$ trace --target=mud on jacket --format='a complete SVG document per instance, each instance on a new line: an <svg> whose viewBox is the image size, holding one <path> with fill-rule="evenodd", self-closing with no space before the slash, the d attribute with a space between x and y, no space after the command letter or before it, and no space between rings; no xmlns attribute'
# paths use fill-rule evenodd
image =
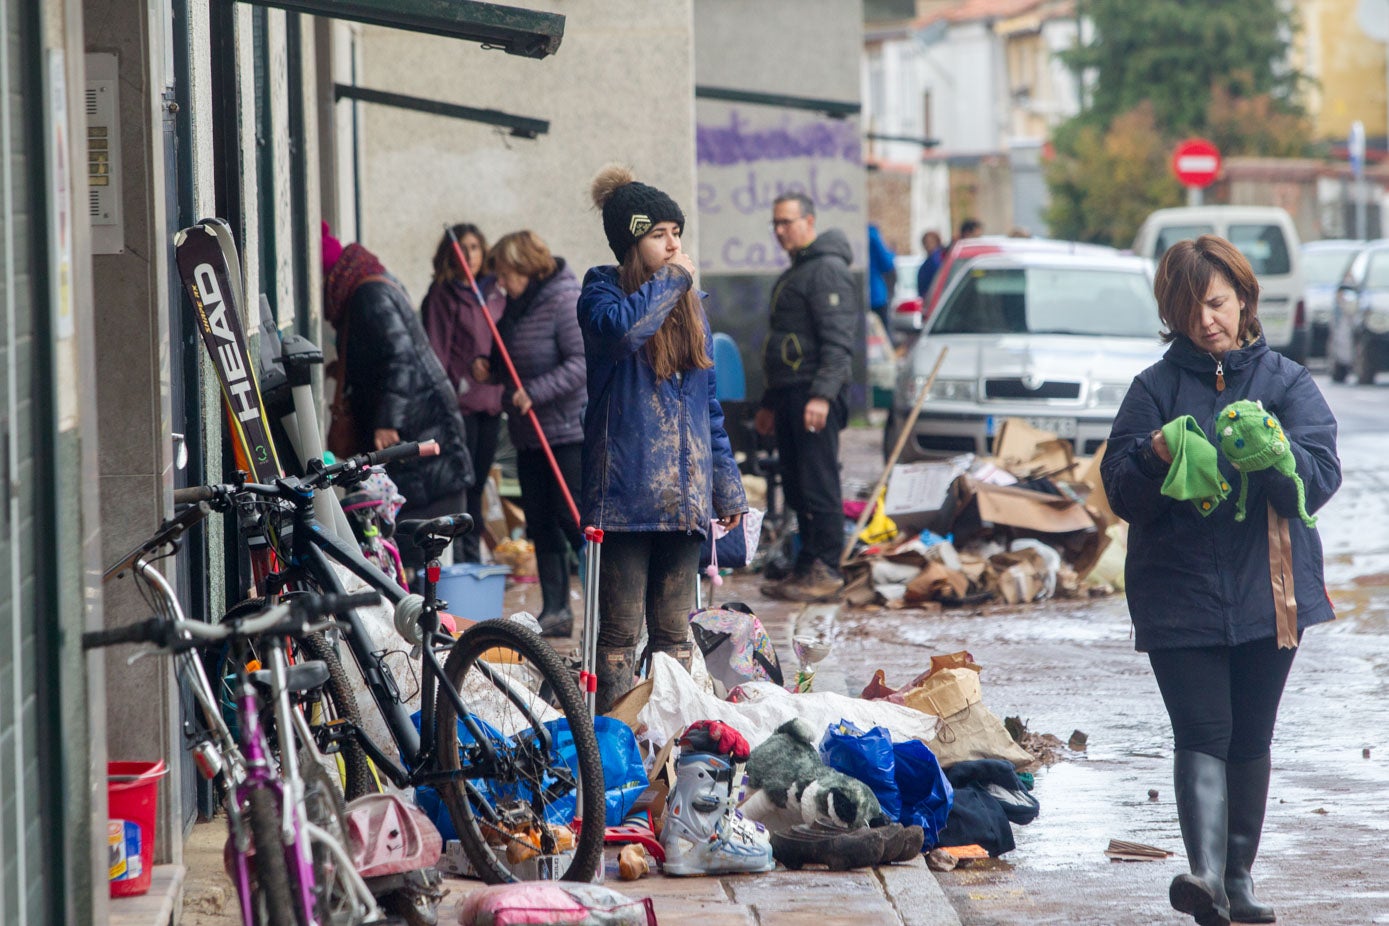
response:
<svg viewBox="0 0 1389 926"><path fill-rule="evenodd" d="M585 522L612 531L683 531L706 534L711 519L747 511L741 478L732 454L712 369L689 371L659 382L642 349L693 283L683 269L666 265L630 296L619 286L617 266L594 267L586 275L578 305L578 320L583 332L587 365L588 404L585 415L581 511ZM711 338L705 322L706 346L712 354Z"/></svg>

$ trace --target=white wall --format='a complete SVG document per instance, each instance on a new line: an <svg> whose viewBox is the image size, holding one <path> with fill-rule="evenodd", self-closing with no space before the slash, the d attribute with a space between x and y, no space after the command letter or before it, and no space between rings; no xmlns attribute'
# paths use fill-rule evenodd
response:
<svg viewBox="0 0 1389 926"><path fill-rule="evenodd" d="M550 132L531 140L510 137L495 127L376 105L358 104L363 134L363 240L404 283L418 304L430 279L430 262L445 223L467 221L478 224L490 240L523 227L535 231L582 276L589 265L614 262L587 191L595 173L615 160L634 167L638 179L667 191L687 212L686 247L698 254L694 174L692 0L547 0L527 5L566 15L566 29L557 53L539 61L482 49L477 44L372 27L362 30L359 81L361 86L550 120ZM338 121L351 120L350 101L338 102ZM352 181L350 163L344 163L344 184Z"/></svg>

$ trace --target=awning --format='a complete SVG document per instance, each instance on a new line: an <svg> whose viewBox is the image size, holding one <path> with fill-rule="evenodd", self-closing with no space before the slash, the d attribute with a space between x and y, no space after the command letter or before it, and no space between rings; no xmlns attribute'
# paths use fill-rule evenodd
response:
<svg viewBox="0 0 1389 926"><path fill-rule="evenodd" d="M519 56L543 58L558 50L564 32L565 16L472 0L243 0L251 4L318 16L359 22L477 42Z"/></svg>

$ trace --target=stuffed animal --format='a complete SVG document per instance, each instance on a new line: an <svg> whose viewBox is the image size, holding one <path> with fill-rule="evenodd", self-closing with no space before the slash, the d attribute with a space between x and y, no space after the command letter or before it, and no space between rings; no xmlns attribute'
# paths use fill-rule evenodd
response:
<svg viewBox="0 0 1389 926"><path fill-rule="evenodd" d="M804 720L794 719L783 724L766 740L751 751L746 767L749 788L754 790L741 808L744 816L762 823L772 830L786 831L796 824L821 824L843 830L856 829L885 822L877 797L865 783L825 766L816 748L814 731Z"/></svg>
<svg viewBox="0 0 1389 926"><path fill-rule="evenodd" d="M1244 521L1248 487L1248 473L1272 468L1293 481L1295 485L1299 517L1308 528L1315 526L1317 519L1306 512L1305 487L1296 470L1296 461L1291 449L1291 444L1277 418L1264 409L1261 402L1240 400L1225 407L1217 416L1217 435L1222 452L1240 472L1240 491L1237 501L1235 520Z"/></svg>

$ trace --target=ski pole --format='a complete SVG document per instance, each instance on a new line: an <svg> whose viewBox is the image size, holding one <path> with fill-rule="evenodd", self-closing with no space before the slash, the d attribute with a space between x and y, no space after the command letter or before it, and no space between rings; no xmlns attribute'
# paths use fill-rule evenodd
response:
<svg viewBox="0 0 1389 926"><path fill-rule="evenodd" d="M445 229L457 259L479 304L479 310L485 320L510 376L517 389L524 389L508 350L502 340L495 322L487 308L486 302L451 226L445 225ZM542 448L560 487L576 526L582 529L582 523L575 502L532 405L527 415L539 439Z"/></svg>

